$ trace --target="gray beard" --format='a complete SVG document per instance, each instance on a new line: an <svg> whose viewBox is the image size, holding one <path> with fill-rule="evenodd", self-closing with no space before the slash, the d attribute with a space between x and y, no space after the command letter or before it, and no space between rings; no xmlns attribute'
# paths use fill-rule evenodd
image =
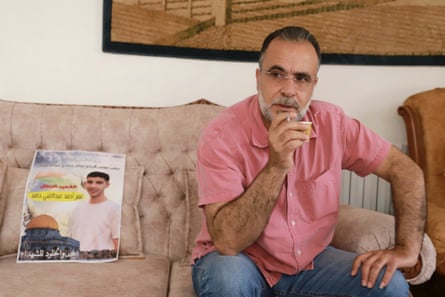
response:
<svg viewBox="0 0 445 297"><path fill-rule="evenodd" d="M296 121L300 121L304 117L308 110L311 102L311 100L302 108L296 104L296 101L291 98L287 97L280 97L280 98L273 101L270 106L266 106L265 101L264 103L264 98L261 92L258 92L258 99L261 112L264 118L270 121L272 121L273 117L271 110L271 106L275 104L280 104L292 107L296 109L297 111L297 116Z"/></svg>

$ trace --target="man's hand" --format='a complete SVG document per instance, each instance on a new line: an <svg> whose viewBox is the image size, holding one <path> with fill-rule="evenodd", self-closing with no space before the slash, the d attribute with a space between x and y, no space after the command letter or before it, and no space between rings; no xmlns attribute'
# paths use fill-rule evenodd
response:
<svg viewBox="0 0 445 297"><path fill-rule="evenodd" d="M372 251L358 256L354 261L351 275L356 276L360 267L362 272L361 281L363 286L371 288L375 285L378 276L381 270L385 268L385 272L379 287L383 288L389 283L396 269L412 267L416 264L420 251L422 243L426 218L426 205L424 179L422 171L409 157L393 146L392 146L388 154L385 159L374 172L378 176L390 182L392 190L396 225L395 247L388 250Z"/></svg>
<svg viewBox="0 0 445 297"><path fill-rule="evenodd" d="M384 288L391 280L393 275L398 268L411 267L415 265L417 261L417 255L411 256L406 249L400 247L396 247L388 250L381 250L368 252L357 256L353 263L351 275L356 276L361 267L361 284L365 287L372 288L376 283L379 274L384 267L386 269L382 280L379 285L380 288Z"/></svg>
<svg viewBox="0 0 445 297"><path fill-rule="evenodd" d="M307 129L307 125L295 121L297 114L293 112L283 112L277 114L272 121L269 130L270 158L269 162L273 167L277 167L282 169L289 170L293 165L293 154L295 149L303 145L305 141L307 141L309 137L303 132Z"/></svg>

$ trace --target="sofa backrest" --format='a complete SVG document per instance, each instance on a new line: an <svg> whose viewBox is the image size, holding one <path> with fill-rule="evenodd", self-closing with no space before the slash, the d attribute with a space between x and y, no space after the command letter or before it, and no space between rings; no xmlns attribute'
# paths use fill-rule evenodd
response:
<svg viewBox="0 0 445 297"><path fill-rule="evenodd" d="M0 158L5 159L9 166L19 168L30 168L35 150L39 149L58 150L80 150L122 153L126 154L126 168L143 167L143 173L139 210L144 252L165 255L174 260L183 258L187 252L187 236L189 236L189 216L190 201L186 199L188 184L194 182L195 174L197 141L202 130L208 121L224 108L201 99L192 104L170 107L157 108L92 106L24 103L5 101L0 100Z"/></svg>
<svg viewBox="0 0 445 297"><path fill-rule="evenodd" d="M436 88L431 90L418 93L411 96L404 101L403 106L399 107L399 114L403 116L406 125L409 148L409 154L424 171L428 201L433 202L440 206L445 208L445 201L444 197L445 189L445 135L444 131L445 123L445 88Z"/></svg>

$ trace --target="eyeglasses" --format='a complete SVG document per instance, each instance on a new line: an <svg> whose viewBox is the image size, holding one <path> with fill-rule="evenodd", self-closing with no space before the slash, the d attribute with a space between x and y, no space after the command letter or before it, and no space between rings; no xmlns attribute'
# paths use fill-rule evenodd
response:
<svg viewBox="0 0 445 297"><path fill-rule="evenodd" d="M279 83L279 82L283 82L290 79L293 81L298 88L302 89L306 88L314 82L314 79L310 78L312 77L306 73L300 73L290 74L280 70L276 69L271 69L273 70L265 71L265 72L272 80L273 81Z"/></svg>

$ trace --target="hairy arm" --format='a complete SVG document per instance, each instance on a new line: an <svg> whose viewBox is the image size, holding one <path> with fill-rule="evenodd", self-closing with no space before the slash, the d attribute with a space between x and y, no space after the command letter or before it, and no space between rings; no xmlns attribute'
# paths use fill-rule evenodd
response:
<svg viewBox="0 0 445 297"><path fill-rule="evenodd" d="M355 275L361 265L362 270L362 285L369 287L374 286L378 274L382 268L386 267L386 272L379 287L384 287L391 279L397 268L411 267L416 264L422 243L426 218L426 211L425 188L423 174L420 168L411 159L396 148L392 147L384 162L376 169L375 174L383 178L391 183L396 223L396 231L395 246L393 249L385 251L375 251L363 254L357 257L353 265L352 275Z"/></svg>
<svg viewBox="0 0 445 297"><path fill-rule="evenodd" d="M240 197L227 203L218 203L205 206L205 211L208 229L217 250L224 254L231 255L235 255L249 246L258 238L265 227L277 199L285 177L285 171L284 173L269 166L266 166L249 187Z"/></svg>

